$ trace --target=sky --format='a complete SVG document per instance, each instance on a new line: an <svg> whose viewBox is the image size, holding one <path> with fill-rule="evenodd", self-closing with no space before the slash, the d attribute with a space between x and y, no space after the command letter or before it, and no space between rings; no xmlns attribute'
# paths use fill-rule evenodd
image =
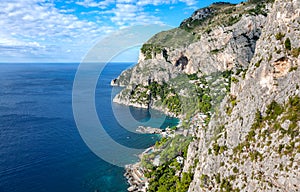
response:
<svg viewBox="0 0 300 192"><path fill-rule="evenodd" d="M147 25L151 24L162 25L177 27L184 19L189 17L195 10L207 6L216 1L212 0L109 0L0 0L0 62L4 63L9 62L80 62L85 56L90 49L102 39L119 30L138 25ZM118 57L117 61L124 61L128 62L135 61L137 57L138 48L136 47ZM230 0L226 2L237 3L242 2L239 0Z"/></svg>

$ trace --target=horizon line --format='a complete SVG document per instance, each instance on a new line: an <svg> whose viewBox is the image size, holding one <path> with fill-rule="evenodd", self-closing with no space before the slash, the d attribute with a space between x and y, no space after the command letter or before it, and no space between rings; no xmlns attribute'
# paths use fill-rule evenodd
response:
<svg viewBox="0 0 300 192"><path fill-rule="evenodd" d="M0 60L0 64L59 64L57 63L62 64L73 64L88 63L138 63L138 61L120 61L104 62L28 62L30 61L22 62L1 62Z"/></svg>

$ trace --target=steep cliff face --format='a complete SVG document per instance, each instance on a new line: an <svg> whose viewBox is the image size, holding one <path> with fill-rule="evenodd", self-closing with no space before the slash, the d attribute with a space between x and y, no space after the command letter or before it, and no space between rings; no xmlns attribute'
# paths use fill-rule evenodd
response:
<svg viewBox="0 0 300 192"><path fill-rule="evenodd" d="M169 52L170 61L174 64L177 60L180 53L181 53L187 57L189 62L183 72L190 74L200 71L205 74L209 74L213 72L220 71L230 70L234 68L246 68L254 54L256 42L260 36L262 27L264 26L265 17L262 15L244 15L239 22L227 27L219 26L210 31L202 33L200 40L197 42L193 43L186 47Z"/></svg>
<svg viewBox="0 0 300 192"><path fill-rule="evenodd" d="M192 181L189 186L189 191L296 191L300 189L300 60L300 0L265 0L254 0L247 3L236 5L221 3L196 11L191 17L182 22L179 28L157 34L142 47L139 63L131 69L122 73L112 84L125 86L124 90L114 99L115 102L147 108L152 107L174 115L181 114L189 124L186 128L193 130L194 139L189 146L180 177L184 178L183 173L193 174ZM198 117L204 114L208 117L205 121Z"/></svg>
<svg viewBox="0 0 300 192"><path fill-rule="evenodd" d="M226 3L213 4L209 7L198 10L188 19L183 22L179 28L157 34L146 43L142 47L138 64L128 71L123 72L117 79L112 82L113 85L121 85L126 87L120 94L115 97L114 102L141 107L155 107L158 100L149 100L151 92L146 90L148 96L141 100L132 99L131 93L136 93L145 92L145 90L135 90L141 87L137 85L148 86L153 82L157 82L160 84L167 82L181 74L197 74L198 76L207 75L220 71L233 70L246 70L255 52L256 42L260 36L266 20L267 13L270 8L270 4L265 4L261 6L256 4L244 4L234 5Z"/></svg>
<svg viewBox="0 0 300 192"><path fill-rule="evenodd" d="M260 38L256 44L255 53L245 77L236 76L238 82L232 83L230 94L223 100L219 112L214 114L207 129L199 129L198 134L199 141L190 146L188 159L199 159L198 165L195 170L194 179L190 186L189 191L218 191L222 190L231 191L238 190L249 191L296 191L300 189L300 123L299 114L300 104L299 100L300 94L299 88L300 82L299 68L300 62L299 52L300 42L300 2L296 0L277 0L274 4L271 12L268 16Z"/></svg>

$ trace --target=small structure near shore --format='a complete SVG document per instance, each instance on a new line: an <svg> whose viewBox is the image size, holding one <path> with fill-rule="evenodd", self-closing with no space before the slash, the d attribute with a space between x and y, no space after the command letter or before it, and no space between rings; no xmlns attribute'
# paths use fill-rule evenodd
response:
<svg viewBox="0 0 300 192"><path fill-rule="evenodd" d="M162 132L162 130L158 128L147 127L143 126L139 126L136 130L137 132L147 134L161 134Z"/></svg>

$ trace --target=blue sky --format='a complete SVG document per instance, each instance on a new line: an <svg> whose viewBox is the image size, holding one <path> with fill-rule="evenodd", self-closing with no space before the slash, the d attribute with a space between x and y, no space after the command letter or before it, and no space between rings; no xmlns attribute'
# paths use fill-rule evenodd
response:
<svg viewBox="0 0 300 192"><path fill-rule="evenodd" d="M190 16L195 10L209 5L216 1L210 0L105 0L6 0L1 0L0 9L0 62L80 62L91 47L104 37L115 31L128 27L138 25L156 24L167 25L177 27L182 20ZM137 47L131 53L124 54L123 61L130 61L136 58ZM239 0L231 0L227 2L237 3L242 2ZM121 56L118 60L122 60Z"/></svg>

